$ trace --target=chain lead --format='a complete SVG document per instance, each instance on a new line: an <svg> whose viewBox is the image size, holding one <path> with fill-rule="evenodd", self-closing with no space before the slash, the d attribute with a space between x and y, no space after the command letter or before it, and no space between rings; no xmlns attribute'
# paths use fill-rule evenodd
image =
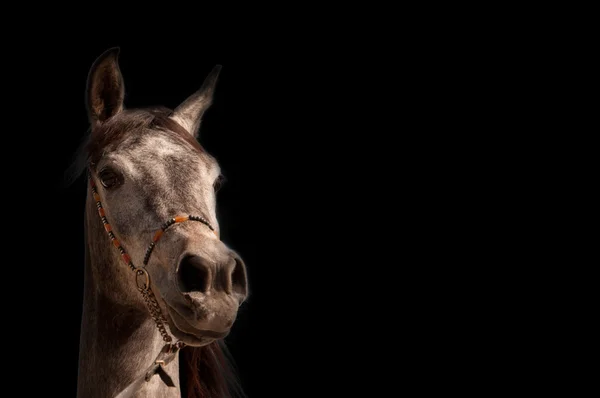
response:
<svg viewBox="0 0 600 398"><path fill-rule="evenodd" d="M172 342L172 338L166 330L165 325L166 321L163 316L158 303L155 296L150 287L146 289L138 288L141 293L146 304L150 312L151 316L155 322L158 329L164 341L168 343Z"/></svg>

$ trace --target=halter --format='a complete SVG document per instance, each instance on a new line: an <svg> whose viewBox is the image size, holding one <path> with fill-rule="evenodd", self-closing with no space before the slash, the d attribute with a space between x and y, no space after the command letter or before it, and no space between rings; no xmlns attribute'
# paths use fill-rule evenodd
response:
<svg viewBox="0 0 600 398"><path fill-rule="evenodd" d="M218 237L217 233L210 223L204 217L192 215L177 216L166 221L155 233L145 253L142 267L136 267L118 239L116 238L111 226L107 219L96 184L92 176L92 172L88 168L88 177L93 197L96 202L97 209L105 230L113 244L120 253L122 259L135 273L135 279L136 287L140 292L159 331L165 344L154 363L150 367L142 378L135 381L116 397L129 396L134 391L133 387L137 388L144 380L148 381L156 372L168 386L175 386L163 367L174 359L176 353L186 345L180 340L171 345L172 339L165 327L166 320L151 288L150 276L145 267L147 266L156 244L168 228L175 224L187 221L194 221L203 223Z"/></svg>

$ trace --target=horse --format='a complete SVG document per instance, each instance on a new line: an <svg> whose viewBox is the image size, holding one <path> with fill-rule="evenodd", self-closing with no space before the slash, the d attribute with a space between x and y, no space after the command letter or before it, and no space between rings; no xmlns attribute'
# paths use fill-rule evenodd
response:
<svg viewBox="0 0 600 398"><path fill-rule="evenodd" d="M85 99L89 128L71 169L74 176L87 175L87 196L85 206L85 256L83 310L80 333L77 397L156 397L175 398L187 391L190 397L216 397L245 396L224 341L236 319L239 308L248 298L248 280L246 266L241 257L221 240L216 212L216 194L223 179L218 161L200 145L199 134L202 117L211 105L221 66L216 64L199 89L172 110L165 107L129 108L124 107L125 86L119 63L120 47L105 50L93 63L87 75Z"/></svg>

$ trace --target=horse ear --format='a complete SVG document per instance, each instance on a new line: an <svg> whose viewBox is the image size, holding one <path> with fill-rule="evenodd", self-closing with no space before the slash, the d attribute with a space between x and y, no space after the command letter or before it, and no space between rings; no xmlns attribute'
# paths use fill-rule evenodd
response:
<svg viewBox="0 0 600 398"><path fill-rule="evenodd" d="M199 129L202 117L205 111L209 108L212 103L217 80L222 67L221 65L216 65L205 79L200 89L190 96L175 109L171 117L175 121L185 128L192 135L197 138L199 133Z"/></svg>
<svg viewBox="0 0 600 398"><path fill-rule="evenodd" d="M94 126L105 121L123 110L124 92L124 87L123 80L118 63L119 48L115 47L107 50L95 60L88 74L86 92L86 106L90 123Z"/></svg>

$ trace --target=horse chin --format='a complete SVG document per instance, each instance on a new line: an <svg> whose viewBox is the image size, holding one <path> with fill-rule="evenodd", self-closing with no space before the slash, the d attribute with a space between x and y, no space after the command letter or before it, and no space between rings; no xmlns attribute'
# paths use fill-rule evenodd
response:
<svg viewBox="0 0 600 398"><path fill-rule="evenodd" d="M222 332L217 332L209 330L201 330L193 327L174 309L167 304L167 320L170 332L176 339L180 340L189 346L199 347L207 345L219 339L226 337L229 333L229 329Z"/></svg>
<svg viewBox="0 0 600 398"><path fill-rule="evenodd" d="M171 326L173 322L169 322L170 329L171 333L178 341L182 341L184 343L188 346L196 347L200 347L205 346L215 341L215 338L210 338L203 336L199 336L187 333L180 330L176 327Z"/></svg>

